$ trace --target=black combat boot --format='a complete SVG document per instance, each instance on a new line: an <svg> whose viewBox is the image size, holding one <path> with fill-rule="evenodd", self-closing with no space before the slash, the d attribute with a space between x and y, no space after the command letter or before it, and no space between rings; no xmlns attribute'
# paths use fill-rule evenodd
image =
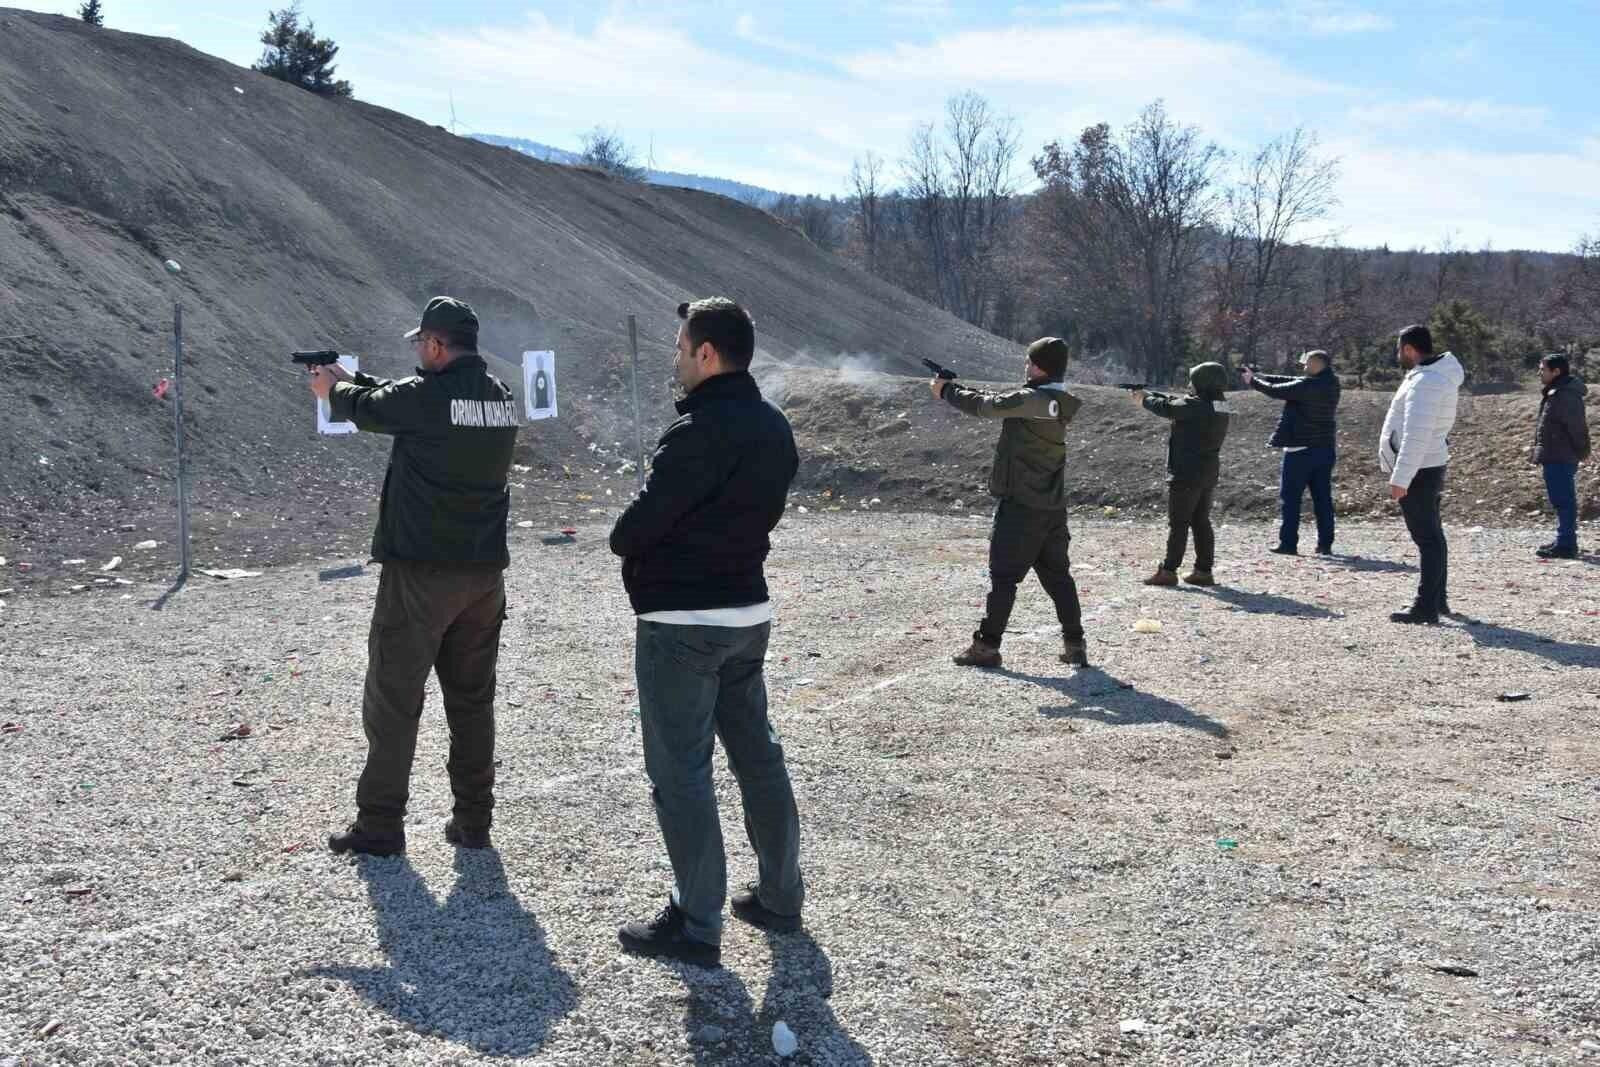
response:
<svg viewBox="0 0 1600 1067"><path fill-rule="evenodd" d="M975 634L971 643L965 651L953 657L953 661L956 665L989 668L999 668L1002 662L1000 648L997 643L992 643L980 634Z"/></svg>
<svg viewBox="0 0 1600 1067"><path fill-rule="evenodd" d="M351 852L383 857L392 856L406 851L404 832L381 832L369 830L356 821L351 823L345 832L332 835L328 838L328 848L337 855Z"/></svg>

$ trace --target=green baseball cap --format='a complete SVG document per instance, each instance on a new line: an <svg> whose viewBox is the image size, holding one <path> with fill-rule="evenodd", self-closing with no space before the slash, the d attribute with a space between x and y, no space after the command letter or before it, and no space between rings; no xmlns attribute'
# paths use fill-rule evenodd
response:
<svg viewBox="0 0 1600 1067"><path fill-rule="evenodd" d="M403 335L406 340L413 340L424 330L448 333L470 333L475 337L479 329L479 321L471 306L466 303L447 296L436 296L428 302L422 314L420 325Z"/></svg>

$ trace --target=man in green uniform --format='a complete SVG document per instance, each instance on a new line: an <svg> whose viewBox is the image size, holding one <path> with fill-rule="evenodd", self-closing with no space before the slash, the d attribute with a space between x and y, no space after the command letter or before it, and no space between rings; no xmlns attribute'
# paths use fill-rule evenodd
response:
<svg viewBox="0 0 1600 1067"><path fill-rule="evenodd" d="M1221 364L1210 362L1195 366L1189 371L1190 391L1186 396L1136 390L1133 399L1146 410L1172 421L1168 450L1169 534L1166 556L1154 575L1144 581L1147 586L1177 586L1177 571L1186 552L1189 530L1193 530L1195 546L1195 567L1183 580L1199 586L1214 586L1215 541L1210 515L1213 493L1220 475L1220 450L1227 433L1230 415L1225 396L1227 373Z"/></svg>
<svg viewBox="0 0 1600 1067"><path fill-rule="evenodd" d="M404 827L410 776L428 672L437 672L451 739L447 767L454 796L453 816L445 825L445 839L461 847L488 848L493 803L496 669L505 603L503 571L510 564L505 534L510 501L507 484L518 422L512 391L490 374L477 349L478 319L469 305L443 296L428 302L419 326L405 335L418 347L418 374L395 382L343 371L337 365L311 368L311 392L328 401L333 417L394 438L371 551L383 567L369 635L369 660L363 699L363 724L370 749L356 791L358 815L347 831L329 837L332 851L392 855L405 849Z"/></svg>
<svg viewBox="0 0 1600 1067"><path fill-rule="evenodd" d="M992 586L986 602L986 613L966 650L953 658L957 665L995 668L1001 666L1001 643L1021 582L1031 568L1055 604L1063 635L1062 663L1088 666L1077 589L1071 575L1064 481L1065 429L1081 405L1081 400L1066 391L1063 382L1069 355L1066 341L1048 336L1033 343L1027 353L1025 386L998 395L937 378L931 381L932 394L968 414L1003 420L990 477L990 492L998 501L991 538L990 567Z"/></svg>

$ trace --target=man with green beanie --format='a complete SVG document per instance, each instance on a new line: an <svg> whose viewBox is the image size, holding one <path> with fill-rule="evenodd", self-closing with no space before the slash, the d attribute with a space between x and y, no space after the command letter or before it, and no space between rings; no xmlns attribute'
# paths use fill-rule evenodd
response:
<svg viewBox="0 0 1600 1067"><path fill-rule="evenodd" d="M370 630L362 715L369 750L356 790L357 817L347 830L329 837L332 852L392 855L404 850L409 784L428 676L437 673L450 735L447 769L454 797L453 815L443 828L446 840L457 847L490 848L494 782L496 668L506 599L508 484L518 421L513 392L490 373L477 348L479 322L470 305L448 297L437 297L427 303L419 325L404 336L417 347L417 375L392 381L344 371L336 365L309 367L311 392L327 400L335 418L394 439L371 550L382 568Z"/></svg>
<svg viewBox="0 0 1600 1067"><path fill-rule="evenodd" d="M1227 433L1230 415L1225 396L1227 373L1221 364L1210 362L1197 365L1189 371L1190 392L1184 396L1135 390L1134 401L1146 410L1172 421L1168 450L1169 534L1165 559L1144 585L1177 586L1177 571L1185 554L1190 529L1194 530L1195 568L1183 580L1194 585L1214 586L1214 533L1210 521L1211 499L1220 474L1220 450Z"/></svg>
<svg viewBox="0 0 1600 1067"><path fill-rule="evenodd" d="M1029 346L1025 367L1026 383L1021 388L998 394L970 388L937 377L931 381L932 394L967 414L1003 420L990 478L990 492L998 501L991 538L990 567L992 585L986 601L986 613L967 649L953 658L957 665L996 668L1002 664L1000 647L1020 583L1031 568L1055 604L1065 646L1059 660L1077 666L1088 666L1080 606L1070 567L1064 479L1066 427L1082 403L1064 389L1063 380L1070 354L1065 341L1047 336Z"/></svg>

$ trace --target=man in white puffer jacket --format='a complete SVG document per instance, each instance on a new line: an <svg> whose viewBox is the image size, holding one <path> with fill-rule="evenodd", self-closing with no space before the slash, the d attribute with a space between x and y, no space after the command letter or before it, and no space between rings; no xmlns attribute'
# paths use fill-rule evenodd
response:
<svg viewBox="0 0 1600 1067"><path fill-rule="evenodd" d="M1399 332L1397 361L1408 370L1392 401L1379 436L1379 464L1389 478L1391 498L1400 504L1410 536L1419 549L1421 574L1416 598L1410 609L1390 614L1391 622L1436 625L1447 609L1448 549L1442 524L1440 506L1449 452L1446 439L1455 421L1458 391L1464 380L1464 368L1450 351L1434 356L1431 334L1426 326L1412 325Z"/></svg>

